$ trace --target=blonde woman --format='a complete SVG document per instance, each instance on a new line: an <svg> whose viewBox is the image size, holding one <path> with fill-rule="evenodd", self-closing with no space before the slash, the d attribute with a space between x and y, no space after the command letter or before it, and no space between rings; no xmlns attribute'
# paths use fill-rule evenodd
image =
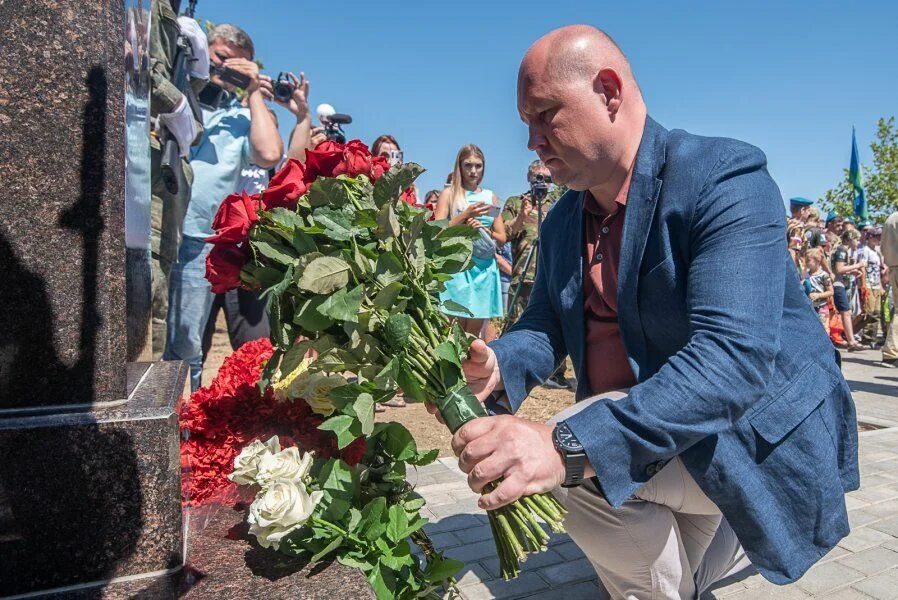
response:
<svg viewBox="0 0 898 600"><path fill-rule="evenodd" d="M434 213L436 219L449 219L451 225L468 225L478 230L480 236L474 243L474 254L471 267L466 271L456 274L446 284L446 290L440 295L443 302L451 301L467 308L469 314L450 305L443 308L445 313L457 317L460 324L466 331L480 337L484 324L488 319L503 316L503 310L500 273L495 256L496 248L506 244L506 234L501 215L501 205L497 196L490 190L481 187L485 166L484 153L476 146L471 144L461 148L457 155L450 185L440 193Z"/></svg>

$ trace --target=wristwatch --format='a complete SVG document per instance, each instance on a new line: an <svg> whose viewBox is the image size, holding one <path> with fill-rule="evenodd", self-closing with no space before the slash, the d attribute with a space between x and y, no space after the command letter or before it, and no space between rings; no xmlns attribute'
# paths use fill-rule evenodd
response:
<svg viewBox="0 0 898 600"><path fill-rule="evenodd" d="M556 449L562 456L565 466L565 479L561 486L566 488L579 486L583 480L586 457L583 446L565 422L561 421L556 426L553 432L553 441Z"/></svg>

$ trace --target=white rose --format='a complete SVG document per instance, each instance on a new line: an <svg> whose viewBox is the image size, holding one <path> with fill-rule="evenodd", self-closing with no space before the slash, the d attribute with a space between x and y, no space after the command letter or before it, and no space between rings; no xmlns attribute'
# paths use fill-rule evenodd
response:
<svg viewBox="0 0 898 600"><path fill-rule="evenodd" d="M328 375L321 373L314 373L309 377L306 385L299 397L303 398L309 405L313 412L326 417L331 415L335 411L335 407L329 396L330 392L335 388L346 385L346 380L342 376L334 374Z"/></svg>
<svg viewBox="0 0 898 600"><path fill-rule="evenodd" d="M276 481L255 499L250 508L248 520L251 534L255 535L262 546L278 549L282 539L305 524L322 498L324 493L320 491L308 493L304 486L288 481Z"/></svg>
<svg viewBox="0 0 898 600"><path fill-rule="evenodd" d="M291 447L274 454L269 454L262 456L258 464L258 473L255 479L262 487L267 487L272 481L283 480L299 483L307 478L312 465L313 457L311 453L300 454L298 448Z"/></svg>
<svg viewBox="0 0 898 600"><path fill-rule="evenodd" d="M264 443L259 440L255 440L243 449L235 459L233 472L228 478L239 485L247 485L255 483L255 479L257 475L261 459L280 450L280 445L278 436L274 436Z"/></svg>

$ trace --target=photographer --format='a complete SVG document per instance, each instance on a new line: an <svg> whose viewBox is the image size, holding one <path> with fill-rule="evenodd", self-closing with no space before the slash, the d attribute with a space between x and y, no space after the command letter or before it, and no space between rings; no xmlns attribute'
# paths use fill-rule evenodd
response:
<svg viewBox="0 0 898 600"><path fill-rule="evenodd" d="M270 78L260 76L254 57L254 46L247 33L234 25L220 24L209 33L209 51L212 75L201 99L205 133L193 151L191 162L195 175L178 255L178 263L172 268L164 360L186 360L190 366L192 391L201 385L202 359L202 337L214 297L209 283L205 278L205 260L212 246L204 241L213 234L212 221L223 199L235 192L243 168L251 164L267 169L275 167L283 156L283 146L274 116L264 102L274 96ZM237 79L244 79L248 108L243 106L235 93Z"/></svg>
<svg viewBox="0 0 898 600"><path fill-rule="evenodd" d="M508 306L508 317L513 321L519 317L528 302L534 281L537 261L535 255L531 260L526 273L522 273L525 263L538 236L538 213L533 196L533 191L544 194L542 201L543 217L551 209L558 197L551 188L551 173L541 160L535 160L528 166L527 180L532 189L518 196L510 197L506 202L502 216L506 226L508 240L512 246L512 288L521 287L513 306Z"/></svg>

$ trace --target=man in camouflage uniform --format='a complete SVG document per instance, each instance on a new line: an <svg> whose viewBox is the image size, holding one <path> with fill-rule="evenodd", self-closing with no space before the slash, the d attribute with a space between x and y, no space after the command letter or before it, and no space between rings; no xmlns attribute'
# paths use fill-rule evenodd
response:
<svg viewBox="0 0 898 600"><path fill-rule="evenodd" d="M528 302L535 278L537 258L535 252L531 259L526 273L523 273L524 267L538 234L538 215L537 208L532 201L530 190L518 196L511 196L506 202L502 215L509 241L512 246L512 277L509 302L514 294L515 289L520 288L513 306L509 306L508 317L511 322L515 321L522 313ZM541 161L537 160L529 165L527 176L528 183L533 184L537 175L543 175L548 182L552 179L548 169ZM555 187L550 189L543 203L543 217L558 199L567 189Z"/></svg>
<svg viewBox="0 0 898 600"><path fill-rule="evenodd" d="M166 318L168 307L168 282L172 264L177 260L183 222L189 200L193 176L187 157L190 145L197 142L203 134L202 122L196 119L188 104L188 98L172 82L174 61L177 51L177 42L182 30L171 0L153 0L150 38L151 116L155 125L157 117L163 124L188 113L194 129L182 128L195 133L190 140L179 139L180 165L183 176L177 194L170 194L164 185L161 173L162 145L160 141L160 127L155 129L151 138L151 251L153 276L152 327L152 352L154 361L161 357L166 337ZM190 85L194 93L198 93L205 85L208 74L208 52L204 35L195 21L181 16L197 60L190 68Z"/></svg>

